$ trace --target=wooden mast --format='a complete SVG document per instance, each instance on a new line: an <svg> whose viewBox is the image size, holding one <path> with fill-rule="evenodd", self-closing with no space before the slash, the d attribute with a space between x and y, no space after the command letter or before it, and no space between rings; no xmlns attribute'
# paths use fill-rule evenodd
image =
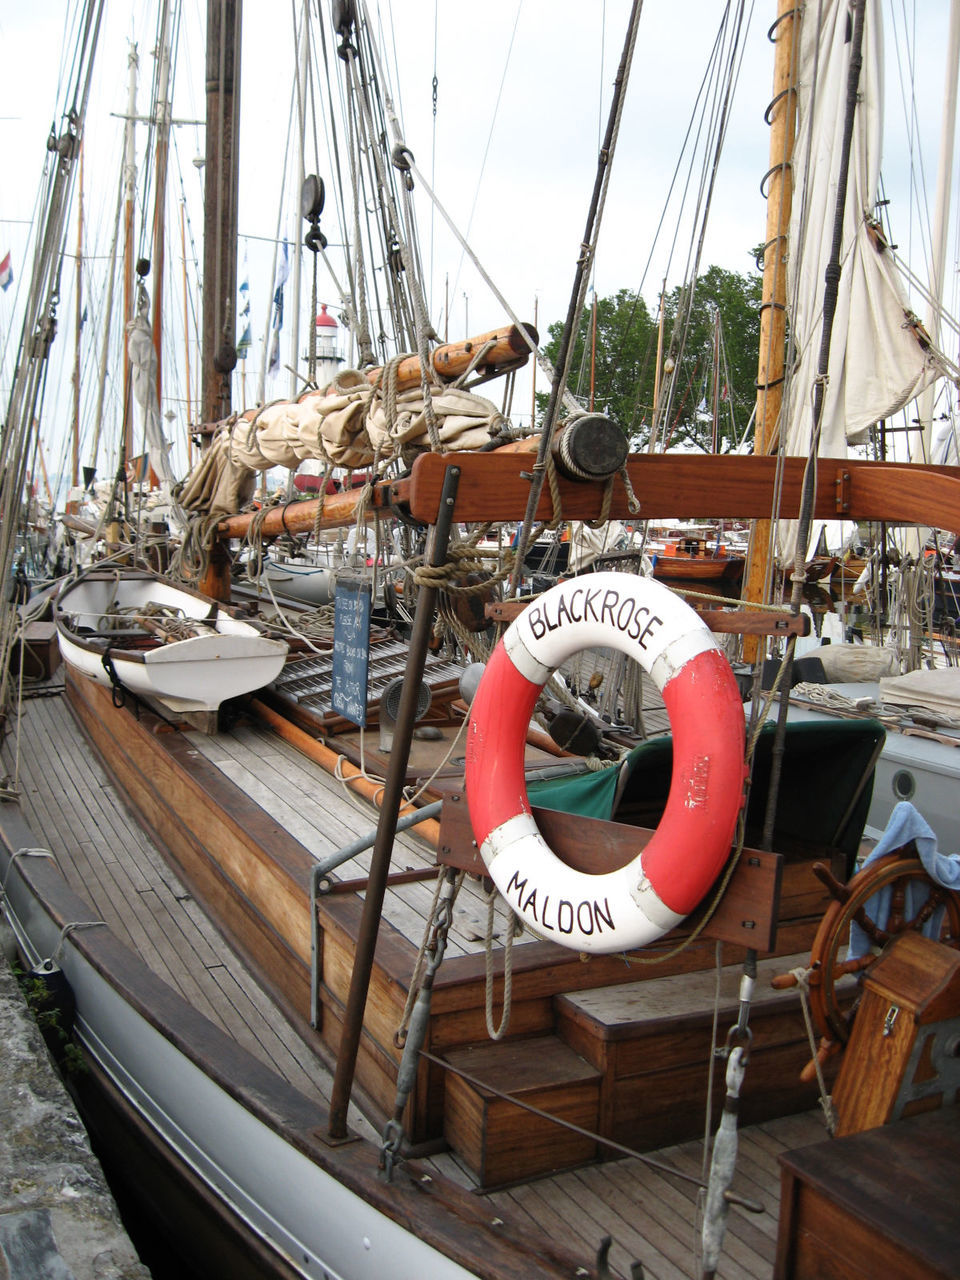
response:
<svg viewBox="0 0 960 1280"><path fill-rule="evenodd" d="M170 65L171 59L169 32L170 14L169 2L163 4L159 57L160 61L156 110L155 183L152 247L153 303L152 326L156 361L157 395L158 411L162 411L162 293L165 258L165 213L171 112L169 98Z"/></svg>
<svg viewBox="0 0 960 1280"><path fill-rule="evenodd" d="M128 104L125 128L124 195L124 269L122 346L123 350L123 409L122 448L123 464L133 455L132 439L132 406L131 401L132 373L125 326L134 318L134 281L133 256L136 167L135 136L138 59L137 46L131 43L128 56Z"/></svg>
<svg viewBox="0 0 960 1280"><path fill-rule="evenodd" d="M231 376L237 360L235 345L235 307L237 267L238 141L240 97L239 35L242 16L242 0L207 0L206 104L207 108L205 172L201 421L212 422L228 417L231 411Z"/></svg>
<svg viewBox="0 0 960 1280"><path fill-rule="evenodd" d="M773 98L767 114L770 125L770 166L767 176L767 218L762 293L755 438L755 453L762 456L775 451L778 435L778 422L782 403L785 362L787 236L792 204L792 158L796 132L795 31L799 13L795 0L778 0L778 15L775 24L775 56ZM769 519L756 521L744 577L743 600L761 602L766 592L766 578L770 555L771 527ZM757 638L745 638L744 659L755 662L760 648Z"/></svg>
<svg viewBox="0 0 960 1280"><path fill-rule="evenodd" d="M80 477L79 448L80 422L81 331L83 320L83 293L82 289L83 273L83 162L84 148L81 140L79 151L79 168L76 267L75 328L75 341L73 381L74 401L72 445L72 487L77 488Z"/></svg>
<svg viewBox="0 0 960 1280"><path fill-rule="evenodd" d="M188 457L189 465L193 465L193 437L189 429L191 421L192 410L190 344L190 319L186 261L185 214L185 203L181 199L180 208L180 221L182 260L182 283L184 323L185 361L185 420L187 427Z"/></svg>

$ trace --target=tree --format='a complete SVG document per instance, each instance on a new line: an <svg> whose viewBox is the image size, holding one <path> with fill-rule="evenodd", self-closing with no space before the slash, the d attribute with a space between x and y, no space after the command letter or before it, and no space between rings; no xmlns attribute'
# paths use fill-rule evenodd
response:
<svg viewBox="0 0 960 1280"><path fill-rule="evenodd" d="M750 419L756 397L761 276L754 274L743 276L712 265L698 280L692 294L681 285L664 298L664 370L660 394L659 441L669 447L713 448L712 404L714 376L720 389L719 452L735 448ZM618 423L636 448L647 446L653 421L657 326L642 297L628 290L621 290L613 296L597 300L594 338L594 306L585 307L573 349L569 388L588 409L593 365L594 407ZM555 360L563 324L550 325L546 355ZM715 316L719 313L721 359L715 376ZM538 393L538 408L543 415L549 397Z"/></svg>
<svg viewBox="0 0 960 1280"><path fill-rule="evenodd" d="M591 408L591 371L594 385L593 408L611 418L629 435L641 405L649 405L652 399L657 335L656 323L641 295L624 289L613 296L596 300L595 311L592 303L584 310L573 347L569 384L571 390L585 408ZM562 321L549 326L550 340L544 349L552 361L556 360L562 329ZM542 416L549 400L547 393L537 393L537 404Z"/></svg>

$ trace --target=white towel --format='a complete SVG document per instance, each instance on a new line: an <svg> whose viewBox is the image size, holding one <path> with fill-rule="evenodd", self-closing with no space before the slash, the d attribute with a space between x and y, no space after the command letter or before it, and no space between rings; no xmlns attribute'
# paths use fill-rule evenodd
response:
<svg viewBox="0 0 960 1280"><path fill-rule="evenodd" d="M910 802L902 801L894 807L882 837L863 865L868 866L879 858L914 840L921 863L928 874L937 884L950 889L960 889L960 855L946 855L938 852L936 835L922 816ZM867 916L882 928L886 925L890 907L891 890L888 886L869 899L865 907ZM908 883L905 905L906 914L912 918L919 912L928 895L928 888L920 880ZM862 928L855 921L851 922L848 958L857 958L870 950L870 940ZM937 937L943 915L940 907L923 926L924 936Z"/></svg>

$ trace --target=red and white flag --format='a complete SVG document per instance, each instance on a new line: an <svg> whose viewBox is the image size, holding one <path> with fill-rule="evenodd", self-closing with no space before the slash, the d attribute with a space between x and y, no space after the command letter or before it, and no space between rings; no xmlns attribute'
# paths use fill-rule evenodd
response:
<svg viewBox="0 0 960 1280"><path fill-rule="evenodd" d="M11 255L9 251L0 263L0 286L4 291L8 289L13 280L13 275L11 263Z"/></svg>

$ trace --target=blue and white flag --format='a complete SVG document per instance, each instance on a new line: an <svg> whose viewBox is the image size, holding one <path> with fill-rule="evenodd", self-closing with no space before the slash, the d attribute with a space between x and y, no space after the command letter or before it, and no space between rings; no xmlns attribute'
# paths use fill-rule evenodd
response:
<svg viewBox="0 0 960 1280"><path fill-rule="evenodd" d="M238 311L240 335L237 342L237 354L239 359L246 359L249 353L252 341L251 334L249 287L249 282L245 261L244 268L244 278L239 287L239 306Z"/></svg>
<svg viewBox="0 0 960 1280"><path fill-rule="evenodd" d="M274 373L279 369L279 340L283 322L283 289L289 274L289 261L288 242L284 240L281 253L276 272L271 331L272 335L268 363L269 372Z"/></svg>

